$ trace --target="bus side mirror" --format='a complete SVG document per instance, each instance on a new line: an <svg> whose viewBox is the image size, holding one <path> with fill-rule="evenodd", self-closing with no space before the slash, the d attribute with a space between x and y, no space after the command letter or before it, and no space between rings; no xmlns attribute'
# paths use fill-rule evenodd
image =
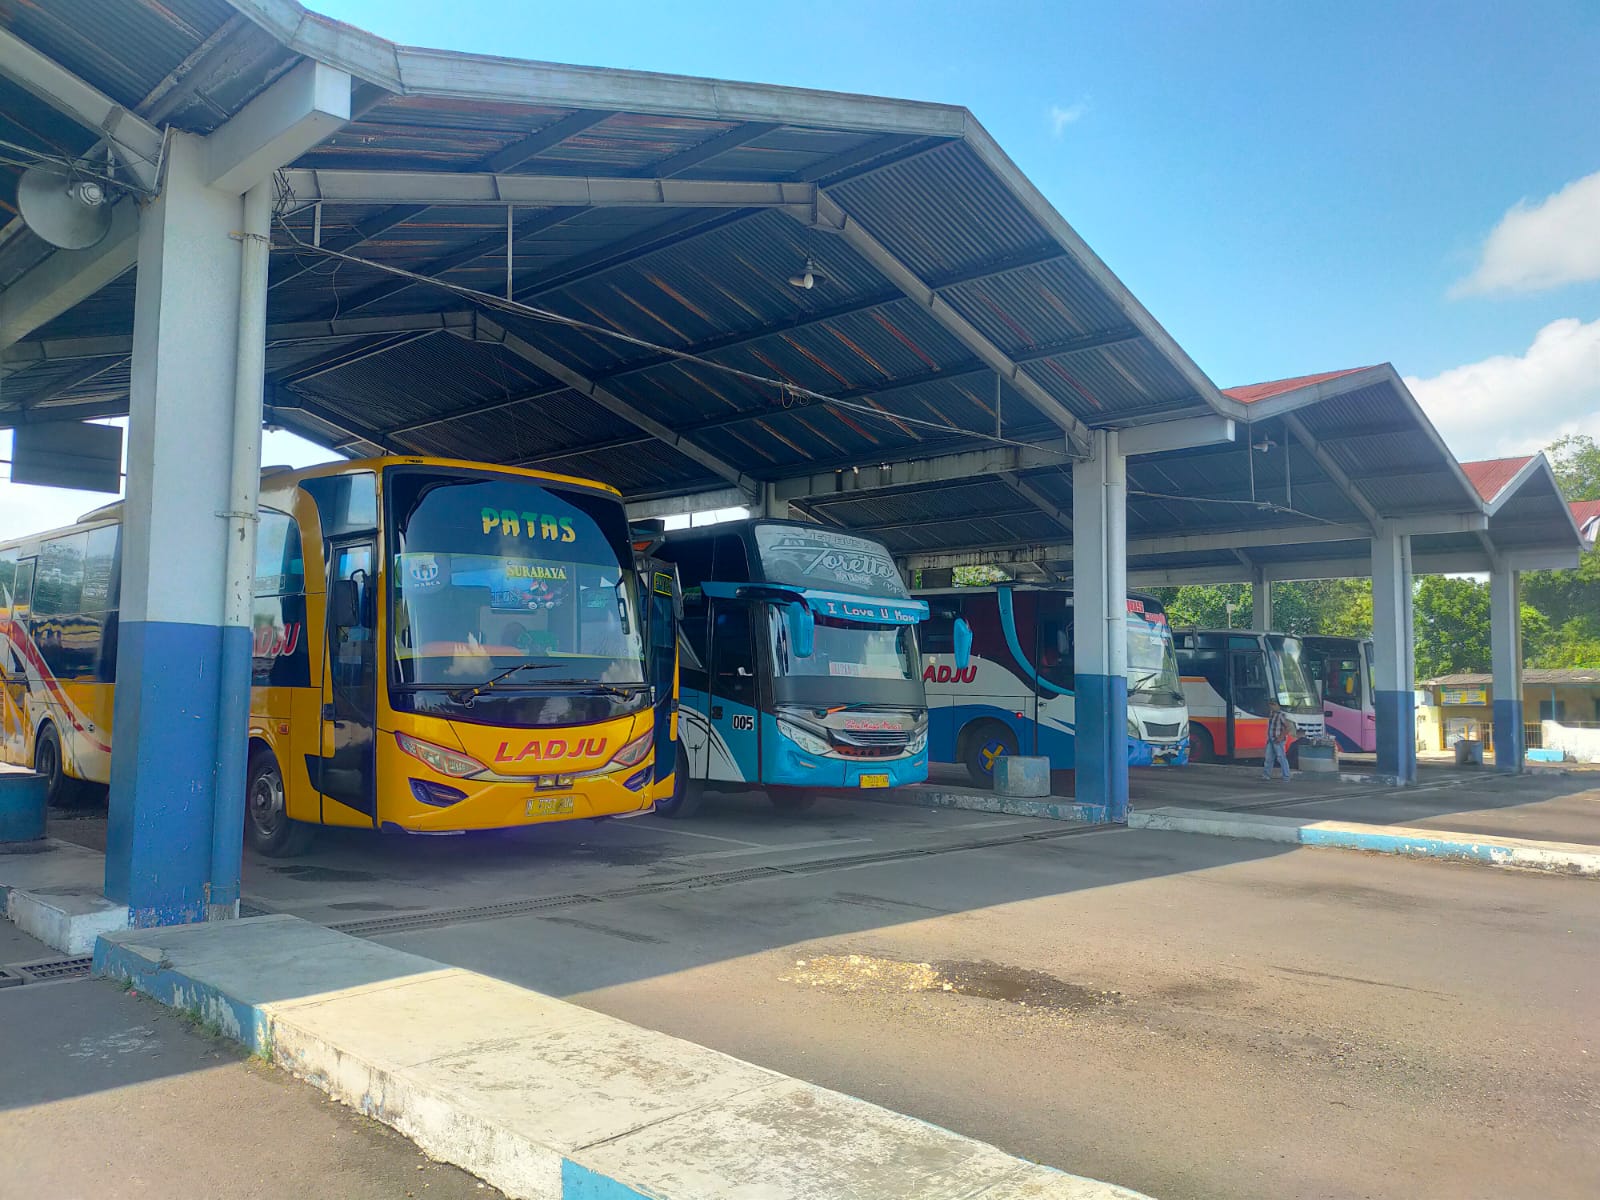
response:
<svg viewBox="0 0 1600 1200"><path fill-rule="evenodd" d="M953 632L954 652L957 669L964 670L970 665L973 636L971 625L963 618L959 617L954 621Z"/></svg>
<svg viewBox="0 0 1600 1200"><path fill-rule="evenodd" d="M334 581L332 597L332 625L337 628L350 628L360 625L360 597L358 583L352 579L342 579Z"/></svg>
<svg viewBox="0 0 1600 1200"><path fill-rule="evenodd" d="M808 605L800 602L791 602L785 606L787 620L789 625L790 639L793 653L799 658L810 658L814 652L815 630L815 618Z"/></svg>

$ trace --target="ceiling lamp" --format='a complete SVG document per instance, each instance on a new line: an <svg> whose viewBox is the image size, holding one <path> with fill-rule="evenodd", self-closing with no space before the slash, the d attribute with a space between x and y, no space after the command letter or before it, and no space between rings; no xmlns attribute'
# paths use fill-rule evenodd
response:
<svg viewBox="0 0 1600 1200"><path fill-rule="evenodd" d="M818 269L813 259L808 255L800 272L790 277L788 281L793 287L809 290L813 288L817 282L826 280L826 276Z"/></svg>

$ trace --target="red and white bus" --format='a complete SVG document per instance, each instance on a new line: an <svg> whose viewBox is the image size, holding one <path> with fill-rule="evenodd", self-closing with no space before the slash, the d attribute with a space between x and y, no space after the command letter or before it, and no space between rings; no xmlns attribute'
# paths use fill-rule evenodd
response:
<svg viewBox="0 0 1600 1200"><path fill-rule="evenodd" d="M1289 749L1291 763L1297 760L1297 741L1324 733L1322 702L1306 668L1304 648L1299 638L1285 634L1245 630L1175 629L1173 635L1190 721L1190 760L1203 762L1219 759L1251 759L1264 757L1270 701L1277 700L1297 730Z"/></svg>

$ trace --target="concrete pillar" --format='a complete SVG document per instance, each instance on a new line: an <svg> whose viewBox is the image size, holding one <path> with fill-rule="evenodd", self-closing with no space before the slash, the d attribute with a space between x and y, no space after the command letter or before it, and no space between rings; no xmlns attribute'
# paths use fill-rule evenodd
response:
<svg viewBox="0 0 1600 1200"><path fill-rule="evenodd" d="M221 683L226 638L242 643L226 652L235 662L249 657L247 626L224 629L224 583L230 490L241 263L242 198L208 187L206 146L192 135L174 133L166 154L163 192L145 208L140 223L130 400L127 494L124 510L113 756L105 874L106 896L128 905L135 927L203 920L213 868L213 824L225 735L220 712L230 698ZM243 826L221 838L232 848L235 879Z"/></svg>
<svg viewBox="0 0 1600 1200"><path fill-rule="evenodd" d="M774 519L787 519L791 517L789 501L778 497L776 483L763 483L759 505L753 515Z"/></svg>
<svg viewBox="0 0 1600 1200"><path fill-rule="evenodd" d="M1128 809L1127 674L1126 482L1125 459L1119 450L1117 431L1095 430L1091 457L1073 464L1074 602L1076 725L1075 772L1077 801L1104 809L1106 819L1125 823Z"/></svg>
<svg viewBox="0 0 1600 1200"><path fill-rule="evenodd" d="M1523 651L1520 624L1520 577L1518 572L1497 566L1491 573L1491 634L1493 681L1493 728L1495 765L1500 772L1522 773L1525 758L1522 674Z"/></svg>
<svg viewBox="0 0 1600 1200"><path fill-rule="evenodd" d="M1272 593L1272 583L1261 568L1256 568L1252 574L1252 586L1253 608L1251 629L1261 631L1269 631L1273 629Z"/></svg>
<svg viewBox="0 0 1600 1200"><path fill-rule="evenodd" d="M1372 587L1373 591L1377 764L1379 773L1392 776L1402 785L1416 780L1414 635L1412 621L1413 602L1409 535L1393 533L1381 527L1372 541Z"/></svg>

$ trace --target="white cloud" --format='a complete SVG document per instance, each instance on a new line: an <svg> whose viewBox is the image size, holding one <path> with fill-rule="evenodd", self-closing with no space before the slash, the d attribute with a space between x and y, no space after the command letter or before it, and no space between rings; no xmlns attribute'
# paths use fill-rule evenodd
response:
<svg viewBox="0 0 1600 1200"><path fill-rule="evenodd" d="M1066 107L1052 105L1047 113L1053 137L1060 138L1068 126L1077 122L1088 112L1087 102L1079 102Z"/></svg>
<svg viewBox="0 0 1600 1200"><path fill-rule="evenodd" d="M1496 356L1450 369L1430 378L1406 377L1407 384L1458 458L1469 460L1529 453L1570 432L1600 436L1600 320L1584 323L1575 318L1563 318L1542 327L1525 354Z"/></svg>
<svg viewBox="0 0 1600 1200"><path fill-rule="evenodd" d="M0 539L8 539L74 523L82 514L118 499L113 495L10 483L8 467L0 467L0 535ZM308 466L335 458L334 453L286 431L270 431L263 436L263 460L270 465ZM10 460L11 431L0 429L0 459ZM126 426L126 420L120 418L108 423Z"/></svg>
<svg viewBox="0 0 1600 1200"><path fill-rule="evenodd" d="M1497 292L1535 292L1573 283L1600 279L1600 171L1572 182L1535 205L1523 200L1511 208L1488 235L1477 268L1451 290L1452 297Z"/></svg>

